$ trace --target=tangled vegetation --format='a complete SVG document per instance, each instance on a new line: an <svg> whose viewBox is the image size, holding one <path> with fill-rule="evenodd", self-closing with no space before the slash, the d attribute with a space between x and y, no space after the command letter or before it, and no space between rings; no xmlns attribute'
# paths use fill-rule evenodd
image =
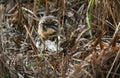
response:
<svg viewBox="0 0 120 78"><path fill-rule="evenodd" d="M0 0L0 78L120 78L120 10L119 8L120 4L120 0ZM60 24L60 29L61 33L64 38L61 42L60 47L63 49L52 52L47 49L43 52L40 49L44 47L38 48L35 43L40 42L38 32L37 34L38 28L38 24L41 17L50 15L55 16L59 20Z"/></svg>

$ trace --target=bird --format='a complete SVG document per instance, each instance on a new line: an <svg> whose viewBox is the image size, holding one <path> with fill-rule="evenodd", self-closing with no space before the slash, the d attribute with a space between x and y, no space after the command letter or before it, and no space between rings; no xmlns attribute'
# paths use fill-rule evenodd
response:
<svg viewBox="0 0 120 78"><path fill-rule="evenodd" d="M60 33L60 24L56 17L51 15L47 16L43 16L39 21L38 26L38 34L42 42L42 46L40 47L43 47L42 50L44 52L46 47L49 45L46 46L45 42L48 40L52 41L56 41L57 43L57 47L58 45L58 37Z"/></svg>
<svg viewBox="0 0 120 78"><path fill-rule="evenodd" d="M48 16L44 16L39 20L38 29L38 33L40 37L43 41L47 40L51 40L52 41L56 39L57 39L58 36L60 31L59 30L60 26L59 28L60 24L56 17L51 15Z"/></svg>

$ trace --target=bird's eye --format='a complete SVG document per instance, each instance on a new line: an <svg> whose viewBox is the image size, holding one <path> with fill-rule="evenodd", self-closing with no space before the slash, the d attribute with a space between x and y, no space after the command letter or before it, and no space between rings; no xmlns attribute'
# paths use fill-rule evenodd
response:
<svg viewBox="0 0 120 78"><path fill-rule="evenodd" d="M52 26L56 26L57 28L58 24L56 21L55 22L54 20L51 24Z"/></svg>
<svg viewBox="0 0 120 78"><path fill-rule="evenodd" d="M58 23L57 22L54 23L56 27L57 25L58 27Z"/></svg>
<svg viewBox="0 0 120 78"><path fill-rule="evenodd" d="M45 24L43 27L44 32L45 31L47 31L47 26Z"/></svg>

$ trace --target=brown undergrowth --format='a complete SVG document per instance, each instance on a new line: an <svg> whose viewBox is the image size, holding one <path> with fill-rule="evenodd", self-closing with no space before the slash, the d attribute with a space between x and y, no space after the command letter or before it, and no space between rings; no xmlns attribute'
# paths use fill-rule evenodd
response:
<svg viewBox="0 0 120 78"><path fill-rule="evenodd" d="M120 10L119 8L120 4L120 0L27 0L21 0L15 1L13 0L9 1L9 0L5 2L3 1L0 2L0 57L0 78L119 78L120 76L120 20ZM38 27L38 20L44 15L52 15L56 17L60 22L61 34L66 38L62 41L61 46L62 50L58 50L57 52L51 52L47 50L43 53L36 46L36 39L39 38L37 31Z"/></svg>

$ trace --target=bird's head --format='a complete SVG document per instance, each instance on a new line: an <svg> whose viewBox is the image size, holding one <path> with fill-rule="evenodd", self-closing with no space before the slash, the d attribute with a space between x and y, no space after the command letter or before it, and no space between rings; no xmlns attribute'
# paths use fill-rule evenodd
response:
<svg viewBox="0 0 120 78"><path fill-rule="evenodd" d="M59 33L59 28L60 24L58 20L53 16L45 16L41 18L39 22L38 30L38 34L43 38L41 39L47 40L51 40L57 37Z"/></svg>

